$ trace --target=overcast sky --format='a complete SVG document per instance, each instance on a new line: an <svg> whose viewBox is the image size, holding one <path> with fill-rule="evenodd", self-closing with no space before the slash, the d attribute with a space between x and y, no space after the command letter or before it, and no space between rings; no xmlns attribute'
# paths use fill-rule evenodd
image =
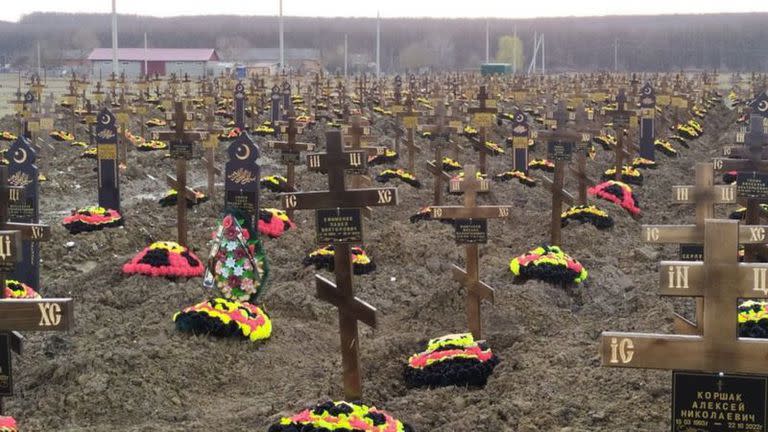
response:
<svg viewBox="0 0 768 432"><path fill-rule="evenodd" d="M284 0L284 14L298 16L375 16L378 9L383 17L399 17L404 16L529 18L533 17L654 14L738 12L768 12L768 1L764 0L545 0L524 1L504 0L473 0L468 2L460 0ZM277 14L279 0L117 0L118 13L164 16L210 14L273 15ZM22 15L38 11L83 12L103 13L111 11L111 0L1 0L0 5L0 20L17 21Z"/></svg>

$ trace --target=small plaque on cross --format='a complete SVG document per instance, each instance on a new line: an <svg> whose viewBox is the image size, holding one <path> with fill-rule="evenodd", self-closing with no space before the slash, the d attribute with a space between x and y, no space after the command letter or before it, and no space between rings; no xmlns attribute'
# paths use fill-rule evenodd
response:
<svg viewBox="0 0 768 432"><path fill-rule="evenodd" d="M362 243L363 239L363 233L361 212L361 208L338 208L336 209L318 209L316 212L316 238L318 244L355 243Z"/></svg>
<svg viewBox="0 0 768 432"><path fill-rule="evenodd" d="M455 237L456 244L486 244L488 241L488 230L487 219L458 219L454 221Z"/></svg>
<svg viewBox="0 0 768 432"><path fill-rule="evenodd" d="M574 142L554 141L548 141L548 158L553 161L571 161L573 153L574 147Z"/></svg>
<svg viewBox="0 0 768 432"><path fill-rule="evenodd" d="M744 198L753 198L768 199L768 174L763 174L755 172L739 172L737 175L737 196Z"/></svg>

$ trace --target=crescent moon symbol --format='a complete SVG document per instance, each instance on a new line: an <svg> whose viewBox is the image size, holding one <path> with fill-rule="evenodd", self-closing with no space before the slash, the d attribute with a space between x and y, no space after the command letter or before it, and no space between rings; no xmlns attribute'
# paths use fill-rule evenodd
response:
<svg viewBox="0 0 768 432"><path fill-rule="evenodd" d="M27 151L21 148L20 148L18 149L17 149L14 155L14 161L19 164L24 163L27 159ZM23 154L23 157L19 158L19 154Z"/></svg>
<svg viewBox="0 0 768 432"><path fill-rule="evenodd" d="M242 144L238 149L235 154L238 159L241 160L246 160L250 157L251 151L249 147L248 149L248 145ZM240 153L240 149L245 149L245 155L241 155Z"/></svg>
<svg viewBox="0 0 768 432"><path fill-rule="evenodd" d="M110 116L105 114L101 116L102 118L100 122L105 125L109 124L110 122Z"/></svg>
<svg viewBox="0 0 768 432"><path fill-rule="evenodd" d="M648 95L651 94L652 90L652 88L648 87L644 89L644 94Z"/></svg>
<svg viewBox="0 0 768 432"><path fill-rule="evenodd" d="M762 100L758 106L758 110L762 112L768 111L768 100Z"/></svg>
<svg viewBox="0 0 768 432"><path fill-rule="evenodd" d="M524 120L523 116L520 114L519 114L515 117L515 121L518 122L522 123Z"/></svg>

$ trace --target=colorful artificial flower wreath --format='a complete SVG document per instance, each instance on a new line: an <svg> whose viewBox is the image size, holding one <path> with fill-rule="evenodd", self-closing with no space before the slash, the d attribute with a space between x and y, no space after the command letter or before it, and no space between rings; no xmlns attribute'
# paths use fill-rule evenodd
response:
<svg viewBox="0 0 768 432"><path fill-rule="evenodd" d="M253 342L266 339L271 336L272 324L269 317L257 302L266 291L266 284L269 272L266 256L261 240L250 236L248 228L243 227L235 216L227 214L223 219L214 235L214 245L209 256L208 271L205 278L206 286L216 289L219 297L188 307L175 314L173 318L179 331L196 334L204 334L222 337L240 337Z"/></svg>
<svg viewBox="0 0 768 432"><path fill-rule="evenodd" d="M448 157L443 157L442 160L442 170L448 172L458 171L462 169L462 165L459 162L452 159ZM432 161L433 163L436 161Z"/></svg>
<svg viewBox="0 0 768 432"><path fill-rule="evenodd" d="M97 159L97 149L98 148L94 147L92 148L88 148L83 151L80 156L80 158L85 159Z"/></svg>
<svg viewBox="0 0 768 432"><path fill-rule="evenodd" d="M179 331L196 334L205 334L223 338L238 336L254 342L267 339L271 336L272 328L272 321L262 308L248 302L232 301L222 298L215 298L186 308L174 315L173 319Z"/></svg>
<svg viewBox="0 0 768 432"><path fill-rule="evenodd" d="M376 176L376 181L380 183L386 183L392 179L398 179L418 189L422 186L418 179L412 174L402 169L386 169Z"/></svg>
<svg viewBox="0 0 768 432"><path fill-rule="evenodd" d="M178 191L174 189L170 189L163 198L159 199L159 204L164 207L175 206L178 200ZM210 199L207 195L200 191L195 190L195 199L191 200L185 196L188 209L194 206L208 201Z"/></svg>
<svg viewBox="0 0 768 432"><path fill-rule="evenodd" d="M168 149L168 143L163 141L158 140L154 140L146 141L143 140L137 144L137 150L145 152L153 151L164 150Z"/></svg>
<svg viewBox="0 0 768 432"><path fill-rule="evenodd" d="M656 169L658 165L655 161L639 157L633 159L631 166L637 169Z"/></svg>
<svg viewBox="0 0 768 432"><path fill-rule="evenodd" d="M254 134L258 136L267 136L272 135L275 133L275 129L271 126L271 123L267 122L266 122L261 125L260 125L254 130Z"/></svg>
<svg viewBox="0 0 768 432"><path fill-rule="evenodd" d="M328 401L289 417L284 417L277 423L270 426L267 432L415 432L411 426L396 419L391 415L374 407L341 401L337 402Z"/></svg>
<svg viewBox="0 0 768 432"><path fill-rule="evenodd" d="M724 173L722 177L724 183L729 184L735 183L737 180L738 175L738 171L729 171L725 173Z"/></svg>
<svg viewBox="0 0 768 432"><path fill-rule="evenodd" d="M639 216L640 212L639 203L633 192L631 187L625 183L613 180L609 180L588 189L589 195L596 196L618 205L625 209L634 217Z"/></svg>
<svg viewBox="0 0 768 432"><path fill-rule="evenodd" d="M333 273L335 265L334 263L335 249L333 245L329 245L310 252L303 260L303 266L313 266L317 269L326 269ZM360 275L368 274L376 270L376 266L373 261L362 248L355 246L350 249L353 267L353 274Z"/></svg>
<svg viewBox="0 0 768 432"><path fill-rule="evenodd" d="M541 170L547 172L554 172L555 166L553 162L545 159L532 159L528 165L529 169L534 170Z"/></svg>
<svg viewBox="0 0 768 432"><path fill-rule="evenodd" d="M677 157L678 153L677 151L668 140L656 139L654 143L654 146L657 151L659 151L666 156L671 157Z"/></svg>
<svg viewBox="0 0 768 432"><path fill-rule="evenodd" d="M491 151L493 156L503 155L505 152L503 148L496 143L495 143L491 141L485 141L484 143L484 147L489 150Z"/></svg>
<svg viewBox="0 0 768 432"><path fill-rule="evenodd" d="M0 140L5 141L14 141L18 138L17 137L16 135L8 131L4 130L0 132Z"/></svg>
<svg viewBox="0 0 768 432"><path fill-rule="evenodd" d="M427 221L432 220L431 213L431 207L427 206L428 207L423 207L416 213L410 216L409 221L412 223L416 223L422 221Z"/></svg>
<svg viewBox="0 0 768 432"><path fill-rule="evenodd" d="M78 147L85 148L89 147L89 144L85 142L81 141L70 141L70 146L73 147Z"/></svg>
<svg viewBox="0 0 768 432"><path fill-rule="evenodd" d="M477 136L478 135L478 131L477 129L472 127L468 125L464 127L463 131L463 135L468 138L472 138Z"/></svg>
<svg viewBox="0 0 768 432"><path fill-rule="evenodd" d="M678 135L673 135L668 138L668 139L677 143L683 146L684 148L689 149L690 147L689 142L688 144L688 139L682 136Z"/></svg>
<svg viewBox="0 0 768 432"><path fill-rule="evenodd" d="M150 128L159 127L163 127L167 125L167 123L165 120L158 118L151 118L145 122L145 125Z"/></svg>
<svg viewBox="0 0 768 432"><path fill-rule="evenodd" d="M117 210L104 208L99 206L91 206L72 211L71 215L64 218L63 223L64 227L72 234L77 234L83 232L95 231L107 228L122 226L124 221L121 215Z"/></svg>
<svg viewBox="0 0 768 432"><path fill-rule="evenodd" d="M49 136L55 140L61 142L69 142L74 141L75 138L73 134L62 130L57 130L50 132Z"/></svg>
<svg viewBox="0 0 768 432"><path fill-rule="evenodd" d="M738 220L742 220L745 218L746 214L746 207L741 207L741 206L729 214L729 219ZM759 204L760 207L763 212L768 212L768 204Z"/></svg>
<svg viewBox="0 0 768 432"><path fill-rule="evenodd" d="M12 417L6 416L0 416L0 432L18 432L16 420Z"/></svg>
<svg viewBox="0 0 768 432"><path fill-rule="evenodd" d="M606 229L611 228L614 224L613 219L604 211L593 205L577 205L569 208L561 214L561 224L563 227L567 226L570 221L577 221L581 223L590 223L598 229Z"/></svg>
<svg viewBox="0 0 768 432"><path fill-rule="evenodd" d="M368 165L371 166L393 163L398 160L399 156L398 153L393 150L385 149L384 153L371 156L368 157Z"/></svg>
<svg viewBox="0 0 768 432"><path fill-rule="evenodd" d="M244 131L237 127L235 127L231 129L223 132L218 136L219 140L224 141L228 141L233 140L238 137L244 133Z"/></svg>
<svg viewBox="0 0 768 432"><path fill-rule="evenodd" d="M259 215L258 228L260 233L271 238L279 238L289 229L295 228L295 224L290 219L284 210L273 208L263 208L259 210Z"/></svg>
<svg viewBox="0 0 768 432"><path fill-rule="evenodd" d="M612 147L617 145L617 141L615 137L611 135L598 135L593 137L592 141L596 144L600 145L604 151L611 151Z"/></svg>
<svg viewBox="0 0 768 432"><path fill-rule="evenodd" d="M516 170L511 170L513 171L509 171L495 175L493 178L496 181L500 181L504 182L516 179L519 183L529 187L536 187L536 181L534 178L527 175L524 172Z"/></svg>
<svg viewBox="0 0 768 432"><path fill-rule="evenodd" d="M260 187L276 193L281 193L290 192L290 188L287 182L286 178L280 175L272 175L270 176L265 176L260 179Z"/></svg>
<svg viewBox="0 0 768 432"><path fill-rule="evenodd" d="M635 168L629 165L624 165L622 168L622 180L624 183L636 185L641 186L643 183L643 176L641 172ZM602 178L605 182L615 177L616 171L615 167L612 167L604 171Z"/></svg>
<svg viewBox="0 0 768 432"><path fill-rule="evenodd" d="M184 277L189 278L202 276L205 268L197 256L186 247L172 241L157 241L144 249L123 266L122 271L126 274L140 274L155 277Z"/></svg>
<svg viewBox="0 0 768 432"><path fill-rule="evenodd" d="M556 246L543 246L532 250L511 260L510 265L510 269L514 276L516 281L520 282L524 282L531 279L535 279L551 283L580 283L588 277L588 272L579 262L562 251L560 247Z"/></svg>
<svg viewBox="0 0 768 432"><path fill-rule="evenodd" d="M426 350L415 354L410 357L404 371L404 379L408 387L418 387L469 386L483 387L487 382L488 378L492 373L499 360L487 346L484 342L476 342L471 333L448 335L433 339L428 342Z"/></svg>
<svg viewBox="0 0 768 432"><path fill-rule="evenodd" d="M749 300L740 304L738 308L738 331L739 337L757 338L764 339L768 339L768 302L762 301L757 301Z"/></svg>
<svg viewBox="0 0 768 432"><path fill-rule="evenodd" d="M6 279L4 290L0 298L9 299L37 299L41 298L40 294L31 287L21 282L10 279Z"/></svg>

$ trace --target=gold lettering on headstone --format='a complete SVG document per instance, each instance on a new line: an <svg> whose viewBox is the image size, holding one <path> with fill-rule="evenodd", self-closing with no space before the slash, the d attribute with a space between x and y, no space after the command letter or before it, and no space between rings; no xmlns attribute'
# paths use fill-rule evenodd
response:
<svg viewBox="0 0 768 432"><path fill-rule="evenodd" d="M392 194L390 190L378 190L378 203L381 204L386 204L391 202L392 200Z"/></svg>
<svg viewBox="0 0 768 432"><path fill-rule="evenodd" d="M361 166L362 165L362 161L361 154L356 152L354 153L349 153L349 160L350 166L355 167Z"/></svg>
<svg viewBox="0 0 768 432"><path fill-rule="evenodd" d="M687 201L689 196L688 193L688 188L686 187L676 187L676 192L677 200L680 201Z"/></svg>
<svg viewBox="0 0 768 432"><path fill-rule="evenodd" d="M673 289L689 289L688 276L689 266L670 266L668 270L668 288Z"/></svg>
<svg viewBox="0 0 768 432"><path fill-rule="evenodd" d="M717 170L721 170L723 166L723 160L721 159L715 159L713 163L714 169Z"/></svg>
<svg viewBox="0 0 768 432"><path fill-rule="evenodd" d="M627 338L624 338L619 341L616 337L611 338L611 356L610 363L615 364L619 363L626 364L631 362L634 354L634 345L631 339Z"/></svg>
<svg viewBox="0 0 768 432"><path fill-rule="evenodd" d="M0 236L0 261L5 261L12 257L11 244L11 239L9 235Z"/></svg>
<svg viewBox="0 0 768 432"><path fill-rule="evenodd" d="M315 154L316 155L309 155L308 158L308 162L309 168L314 168L316 169L320 167L320 156Z"/></svg>
<svg viewBox="0 0 768 432"><path fill-rule="evenodd" d="M499 217L504 218L508 217L509 215L509 208L505 207L500 207L499 210Z"/></svg>
<svg viewBox="0 0 768 432"><path fill-rule="evenodd" d="M297 199L295 195L285 195L284 198L284 206L289 209L295 208L297 205Z"/></svg>
<svg viewBox="0 0 768 432"><path fill-rule="evenodd" d="M734 201L734 193L735 189L731 187L727 187L722 189L722 200L730 202Z"/></svg>
<svg viewBox="0 0 768 432"><path fill-rule="evenodd" d="M59 325L61 321L61 306L56 303L40 303L38 304L41 315L41 319L38 325L45 327L51 327Z"/></svg>
<svg viewBox="0 0 768 432"><path fill-rule="evenodd" d="M659 239L659 229L650 227L646 229L646 241L650 242L653 241L658 241Z"/></svg>
<svg viewBox="0 0 768 432"><path fill-rule="evenodd" d="M768 283L767 285L768 277L768 268L753 268L753 276L754 280L753 285L753 290L758 292L762 292L764 295L768 295Z"/></svg>

